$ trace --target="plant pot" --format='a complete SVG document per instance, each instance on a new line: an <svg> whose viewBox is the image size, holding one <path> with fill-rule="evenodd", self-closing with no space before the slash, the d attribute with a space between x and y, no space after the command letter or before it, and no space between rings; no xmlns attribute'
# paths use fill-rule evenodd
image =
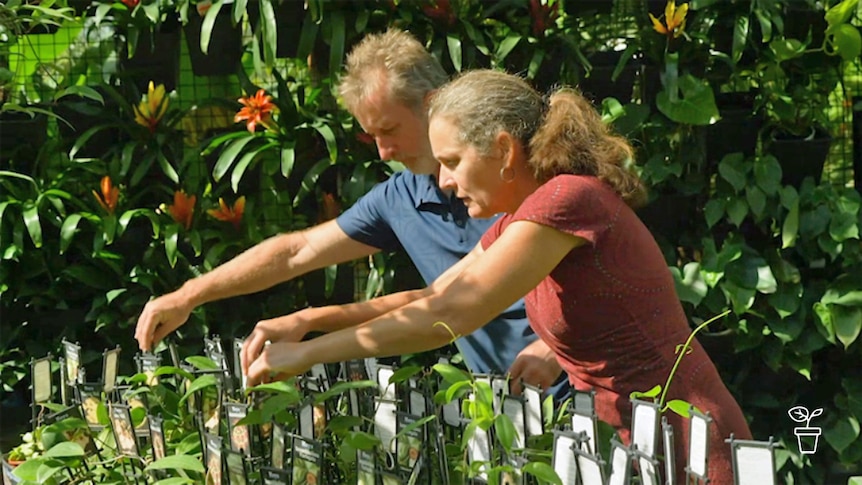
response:
<svg viewBox="0 0 862 485"><path fill-rule="evenodd" d="M679 235L696 219L697 213L696 201L692 196L676 193L660 194L651 202L637 211L638 216L650 231L656 236L661 236L670 240L677 240Z"/></svg>
<svg viewBox="0 0 862 485"><path fill-rule="evenodd" d="M716 96L716 101L721 117L719 121L706 127L706 158L711 162L717 163L728 153L741 152L746 156L754 155L762 122L761 118L754 115L754 102L753 95L748 93L723 93Z"/></svg>
<svg viewBox="0 0 862 485"><path fill-rule="evenodd" d="M213 25L208 49L205 55L200 46L203 17L193 11L183 29L194 75L199 76L211 76L228 75L236 73L241 59L243 50L240 26L233 24L230 8L220 10Z"/></svg>
<svg viewBox="0 0 862 485"><path fill-rule="evenodd" d="M306 17L305 2L284 0L274 6L275 20L277 28L275 52L277 58L292 58L297 56L297 50L304 20ZM247 6L250 24L253 32L257 30L260 20L260 1L250 1ZM261 43L261 53L264 47Z"/></svg>
<svg viewBox="0 0 862 485"><path fill-rule="evenodd" d="M14 468L18 466L24 462L22 461L11 461L7 459L7 454L2 455L2 471L3 485L14 485L18 484L23 481L13 474Z"/></svg>
<svg viewBox="0 0 862 485"><path fill-rule="evenodd" d="M138 88L139 93L146 93L150 81L157 85L162 83L168 92L176 90L179 70L180 38L179 21L173 19L162 24L157 32L142 32L139 37L136 50L133 55L129 58L126 43L123 42L120 57L121 73Z"/></svg>
<svg viewBox="0 0 862 485"><path fill-rule="evenodd" d="M579 71L580 79L578 86L584 95L598 105L607 97L612 97L624 104L630 103L632 99L633 89L641 67L641 60L634 58L630 59L623 68L617 78L613 80L613 74L622 55L622 51L609 51L607 52L596 52L587 58L593 66L588 75L583 68Z"/></svg>
<svg viewBox="0 0 862 485"><path fill-rule="evenodd" d="M813 454L818 450L819 437L823 431L818 427L794 427L794 433L797 437L798 448L801 454Z"/></svg>
<svg viewBox="0 0 862 485"><path fill-rule="evenodd" d="M24 173L29 174L37 157L40 147L45 143L47 131L47 116L40 113L33 113L32 117L30 113L10 111L0 112L0 158L0 163L13 170Z"/></svg>
<svg viewBox="0 0 862 485"><path fill-rule="evenodd" d="M782 183L788 185L799 188L806 177L813 177L815 184L819 184L826 158L829 152L832 138L825 130L812 128L811 135L804 137L795 136L785 133L778 133L773 136L768 150L778 161L782 169Z"/></svg>

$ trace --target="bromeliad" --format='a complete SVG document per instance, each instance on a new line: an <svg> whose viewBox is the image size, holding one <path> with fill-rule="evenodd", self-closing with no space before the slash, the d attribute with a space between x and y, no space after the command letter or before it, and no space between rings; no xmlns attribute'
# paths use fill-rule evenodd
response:
<svg viewBox="0 0 862 485"><path fill-rule="evenodd" d="M100 194L94 190L92 192L100 206L109 214L113 214L117 206L120 192L118 187L114 187L110 176L105 175L101 180L100 186L101 194Z"/></svg>
<svg viewBox="0 0 862 485"><path fill-rule="evenodd" d="M677 38L684 33L686 21L686 16L690 5L686 3L677 6L674 0L669 0L665 9L664 20L664 24L657 18L651 14L648 14L653 24L654 30L669 37Z"/></svg>
<svg viewBox="0 0 862 485"><path fill-rule="evenodd" d="M219 209L211 209L207 211L209 215L218 220L232 223L236 229L239 229L243 216L245 204L245 196L240 196L234 203L232 207L229 207L223 198L219 198Z"/></svg>
<svg viewBox="0 0 862 485"><path fill-rule="evenodd" d="M162 83L154 87L154 83L150 81L147 94L142 99L138 106L134 106L135 122L142 126L148 128L151 133L155 132L159 122L167 110L168 104L168 100L165 94L165 87Z"/></svg>
<svg viewBox="0 0 862 485"><path fill-rule="evenodd" d="M184 190L177 190L174 194L174 203L167 208L169 213L176 222L180 224L187 230L190 228L194 212L194 208L196 203L196 195L187 195Z"/></svg>
<svg viewBox="0 0 862 485"><path fill-rule="evenodd" d="M234 122L246 121L248 132L254 133L258 124L263 125L266 129L270 128L269 122L276 107L272 100L271 96L267 95L263 89L259 89L254 95L240 98L238 100L243 106L235 116Z"/></svg>

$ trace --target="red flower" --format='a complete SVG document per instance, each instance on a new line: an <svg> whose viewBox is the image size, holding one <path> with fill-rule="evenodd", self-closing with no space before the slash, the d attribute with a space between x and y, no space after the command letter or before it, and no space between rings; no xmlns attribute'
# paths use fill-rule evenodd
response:
<svg viewBox="0 0 862 485"><path fill-rule="evenodd" d="M429 0L427 4L421 8L423 13L428 17L434 20L444 22L449 25L454 25L457 20L457 18L452 8L449 0Z"/></svg>
<svg viewBox="0 0 862 485"><path fill-rule="evenodd" d="M243 106L235 116L234 122L246 121L248 131L254 133L258 123L266 127L270 120L272 114L276 108L270 96L265 94L264 90L260 88L255 95L239 98L238 100Z"/></svg>
<svg viewBox="0 0 862 485"><path fill-rule="evenodd" d="M559 4L557 0L530 0L530 13L532 20L532 32L534 37L543 37L545 30L553 26L559 14Z"/></svg>
<svg viewBox="0 0 862 485"><path fill-rule="evenodd" d="M122 0L120 1L130 9L134 9L140 2L140 0Z"/></svg>
<svg viewBox="0 0 862 485"><path fill-rule="evenodd" d="M94 190L92 192L100 206L109 214L113 214L117 205L119 197L119 188L113 186L110 176L105 175L101 180L100 188L101 190L101 195Z"/></svg>
<svg viewBox="0 0 862 485"><path fill-rule="evenodd" d="M208 214L218 220L232 223L236 229L239 229L243 216L245 203L245 196L240 196L234 203L232 207L228 207L223 198L219 198L219 209L211 209L207 211Z"/></svg>
<svg viewBox="0 0 862 485"><path fill-rule="evenodd" d="M318 216L317 220L318 224L335 218L341 213L341 206L334 194L330 193L324 192L318 208Z"/></svg>
<svg viewBox="0 0 862 485"><path fill-rule="evenodd" d="M173 205L168 206L168 211L174 220L181 225L187 230L190 228L194 212L194 208L196 203L196 196L194 195L189 196L182 190L177 190L174 194L174 201Z"/></svg>

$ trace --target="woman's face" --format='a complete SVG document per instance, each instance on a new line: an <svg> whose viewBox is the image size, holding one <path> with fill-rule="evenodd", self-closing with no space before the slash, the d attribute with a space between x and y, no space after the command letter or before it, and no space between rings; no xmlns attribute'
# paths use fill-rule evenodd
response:
<svg viewBox="0 0 862 485"><path fill-rule="evenodd" d="M458 131L455 125L446 119L438 116L432 119L429 126L429 138L435 159L440 163L439 184L442 189L453 191L456 196L464 202L471 217L490 217L505 210L501 199L504 187L499 173L504 163L499 158L489 157L481 157L475 146L462 144L459 140Z"/></svg>

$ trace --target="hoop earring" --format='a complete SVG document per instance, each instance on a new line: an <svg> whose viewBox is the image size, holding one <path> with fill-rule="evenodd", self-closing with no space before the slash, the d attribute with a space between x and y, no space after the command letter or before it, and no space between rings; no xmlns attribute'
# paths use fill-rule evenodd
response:
<svg viewBox="0 0 862 485"><path fill-rule="evenodd" d="M509 167L502 167L499 173L501 180L507 183L510 183L514 181L515 177L515 172L513 168ZM511 172L511 176L510 177L506 177L507 170Z"/></svg>

